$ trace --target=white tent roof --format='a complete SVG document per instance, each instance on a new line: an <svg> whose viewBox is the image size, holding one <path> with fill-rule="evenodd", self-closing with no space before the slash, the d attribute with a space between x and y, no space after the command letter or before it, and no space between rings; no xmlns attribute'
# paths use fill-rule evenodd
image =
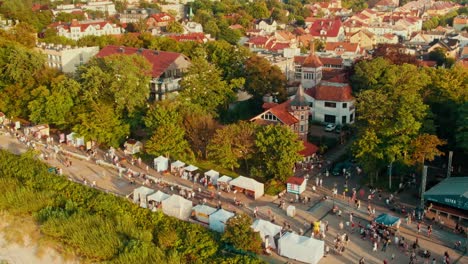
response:
<svg viewBox="0 0 468 264"><path fill-rule="evenodd" d="M229 183L232 179L232 178L228 176L224 175L222 176L219 178L218 178L217 182L220 183L218 182Z"/></svg>
<svg viewBox="0 0 468 264"><path fill-rule="evenodd" d="M168 158L167 158L163 156L160 156L154 159L154 163L164 162L168 162Z"/></svg>
<svg viewBox="0 0 468 264"><path fill-rule="evenodd" d="M259 232L261 237L264 242L265 240L265 236L269 236L269 245L274 248L276 248L275 241L274 243L274 238L277 234L281 232L282 228L283 227L274 224L268 221L266 221L262 219L258 219L252 224L251 228L256 232Z"/></svg>
<svg viewBox="0 0 468 264"><path fill-rule="evenodd" d="M134 198L134 200L138 200L139 198L139 196L141 196L145 197L155 192L153 189L144 186L140 186L142 187L135 188L133 192Z"/></svg>
<svg viewBox="0 0 468 264"><path fill-rule="evenodd" d="M147 197L148 201L152 201L161 202L166 199L170 197L171 196L167 194L158 190L156 193L152 194Z"/></svg>
<svg viewBox="0 0 468 264"><path fill-rule="evenodd" d="M188 166L183 169L186 171L192 172L198 170L198 167L191 165Z"/></svg>
<svg viewBox="0 0 468 264"><path fill-rule="evenodd" d="M210 229L214 230L218 232L224 232L225 225L230 218L234 216L234 213L227 211L223 209L219 209L219 210L213 213L209 216L209 223Z"/></svg>
<svg viewBox="0 0 468 264"><path fill-rule="evenodd" d="M185 163L178 160L174 162L172 164L171 162L171 167L174 168L180 168L186 165L185 164Z"/></svg>
<svg viewBox="0 0 468 264"><path fill-rule="evenodd" d="M192 202L189 200L187 200L182 197L178 195L172 195L172 196L162 201L162 211L167 215L175 217L183 220L187 220L190 216L192 211Z"/></svg>
<svg viewBox="0 0 468 264"><path fill-rule="evenodd" d="M235 186L244 189L250 190L255 192L255 198L261 197L264 193L264 184L256 181L253 179L247 177L241 176L240 176L232 180L228 183L232 186Z"/></svg>
<svg viewBox="0 0 468 264"><path fill-rule="evenodd" d="M193 206L193 210L197 212L202 213L209 216L210 215L214 213L217 209L206 205L202 205L200 204L194 207Z"/></svg>
<svg viewBox="0 0 468 264"><path fill-rule="evenodd" d="M206 172L205 171L205 175L211 177L217 177L219 176L219 172L218 172L214 170L210 170Z"/></svg>
<svg viewBox="0 0 468 264"><path fill-rule="evenodd" d="M278 251L280 255L307 263L315 264L318 263L323 256L324 252L324 241L314 239L309 237L302 236L289 232L284 235L278 240Z"/></svg>

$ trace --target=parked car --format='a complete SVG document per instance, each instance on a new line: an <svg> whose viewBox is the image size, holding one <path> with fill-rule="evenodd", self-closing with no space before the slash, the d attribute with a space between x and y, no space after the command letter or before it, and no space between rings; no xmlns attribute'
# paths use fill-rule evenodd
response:
<svg viewBox="0 0 468 264"><path fill-rule="evenodd" d="M334 131L336 127L336 125L331 123L327 124L325 127L325 131L330 132Z"/></svg>
<svg viewBox="0 0 468 264"><path fill-rule="evenodd" d="M346 169L346 171L351 171L349 170L353 167L353 163L352 163L349 161L343 161L345 162L340 162L336 164L335 165L332 170L332 174L333 176L337 176L342 175L343 171L343 169Z"/></svg>

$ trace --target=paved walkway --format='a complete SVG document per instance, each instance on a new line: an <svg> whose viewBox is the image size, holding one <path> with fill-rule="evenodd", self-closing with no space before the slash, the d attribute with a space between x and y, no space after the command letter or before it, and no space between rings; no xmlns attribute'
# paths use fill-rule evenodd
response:
<svg viewBox="0 0 468 264"><path fill-rule="evenodd" d="M292 230L298 233L303 233L310 236L311 232L311 222L319 220L329 221L330 225L330 230L325 240L329 245L336 234L344 232L343 230L338 230L338 223L343 220L329 213L334 204L338 204L343 210L343 217L347 217L352 212L363 221L368 219L366 212L366 203L361 205L362 210L358 210L352 205L348 205L347 199L329 199L325 201L320 201L325 194L330 195L330 188L336 183L339 187L344 181L343 177L323 177L323 188L318 188L316 192L312 192L313 177L320 172L317 170L312 173L312 178L304 195L311 199L305 203L293 203L294 197L288 194L284 198L286 203L281 209L278 205L280 200L267 197L254 201L242 195L223 192L219 199L216 194L213 200L208 199L208 204L215 206L219 200L227 211L244 212L252 216L254 207L259 208L259 217L269 220L273 220L279 225L290 225ZM39 150L50 155L46 162L53 166L61 167L65 175L69 175L72 180L83 183L85 179L88 184L95 181L98 188L123 196L130 194L142 181L137 179L136 184L131 184L131 180L123 176L119 177L117 170L107 167L97 165L95 162L62 156L53 157L51 148L45 149L40 146ZM388 259L393 251L372 254L369 249L371 244L367 241L362 241L353 234L352 239L347 251L342 255L331 254L319 263L357 263L360 257L364 256L368 263L381 263L384 258ZM435 229L433 237L427 238L420 236L421 245L425 248L430 248L434 256L438 256L438 261L445 250L450 252L453 261L458 259L458 263L468 263L468 258L448 248L457 236L448 232ZM191 182L169 174L162 175L151 169L146 170L146 165L137 166L126 163L125 166L133 171L142 173L190 188L197 194L193 202L200 203L204 197L209 197L212 191ZM27 151L26 146L15 138L7 135L0 135L0 147L17 154ZM410 240L418 236L413 225L402 224L400 232ZM274 263L295 262L276 255L271 257L264 256L269 262ZM408 257L395 251L395 259L392 263L404 263L408 261ZM324 157L332 161L333 157L340 157L347 148L342 148ZM161 190L167 193L175 193L170 186L158 185L151 185L152 188ZM296 216L290 217L286 215L286 207L293 204L296 208ZM357 177L352 176L349 184L357 189L361 187L355 182ZM245 207L238 207L233 204L234 197L244 203ZM376 212L389 212L387 208L376 204ZM67 167L63 165L64 158L69 158L72 162L72 167ZM62 146L65 150L85 154L77 149L67 146ZM202 193L197 192L198 186L202 189ZM103 154L99 153L97 158L103 158Z"/></svg>

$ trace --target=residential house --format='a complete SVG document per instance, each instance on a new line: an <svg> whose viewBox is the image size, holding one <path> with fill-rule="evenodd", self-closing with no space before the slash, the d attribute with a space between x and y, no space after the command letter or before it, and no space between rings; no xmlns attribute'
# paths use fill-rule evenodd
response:
<svg viewBox="0 0 468 264"><path fill-rule="evenodd" d="M185 18L190 14L186 14L186 12L185 5L181 3L167 3L167 1L165 2L168 4L164 4L160 3L159 6L161 7L161 11L167 13L174 13L177 20L179 20L183 18Z"/></svg>
<svg viewBox="0 0 468 264"><path fill-rule="evenodd" d="M146 25L148 30L158 30L165 29L166 26L171 22L175 22L175 18L171 15L163 12L164 13L153 14L149 16L146 20Z"/></svg>
<svg viewBox="0 0 468 264"><path fill-rule="evenodd" d="M435 1L430 8L426 10L427 15L432 16L442 16L447 14L453 11L456 11L461 6L458 4L453 2L443 1Z"/></svg>
<svg viewBox="0 0 468 264"><path fill-rule="evenodd" d="M322 78L322 72L323 64L319 58L315 53L312 45L310 53L308 56L294 56L294 80L301 83L301 84L305 89L309 89L316 86L321 82Z"/></svg>
<svg viewBox="0 0 468 264"><path fill-rule="evenodd" d="M56 16L57 16L58 13L72 13L81 12L84 10L80 7L82 6L76 6L73 4L59 4L61 5L57 5L56 8L51 10L53 15Z"/></svg>
<svg viewBox="0 0 468 264"><path fill-rule="evenodd" d="M363 29L363 28L367 29L368 25L358 20L350 18L343 23L343 27L346 34L353 33L355 33Z"/></svg>
<svg viewBox="0 0 468 264"><path fill-rule="evenodd" d="M374 5L374 9L375 8L380 11L391 11L395 9L395 8L399 6L399 0L380 0Z"/></svg>
<svg viewBox="0 0 468 264"><path fill-rule="evenodd" d="M461 52L460 57L461 60L468 59L468 47L464 47Z"/></svg>
<svg viewBox="0 0 468 264"><path fill-rule="evenodd" d="M113 46L112 44L103 48L95 57L101 58L116 54L129 55L137 54L143 56L152 66L150 86L150 100L163 100L171 93L179 91L180 87L179 83L185 71L187 70L191 63L188 57L180 53L160 51L139 48Z"/></svg>
<svg viewBox="0 0 468 264"><path fill-rule="evenodd" d="M50 28L54 28L59 36L62 36L73 40L77 40L83 37L88 36L118 35L122 34L125 31L122 27L107 21L98 20L86 21L78 21L74 19L71 23L66 23L60 22L49 25Z"/></svg>
<svg viewBox="0 0 468 264"><path fill-rule="evenodd" d="M183 22L182 25L184 29L184 34L195 33L203 33L203 26L199 23L192 21L186 21L188 22Z"/></svg>
<svg viewBox="0 0 468 264"><path fill-rule="evenodd" d="M16 22L12 20L8 19L4 19L0 13L0 29L7 30L8 30L14 26L16 24L20 22L18 21L16 21Z"/></svg>
<svg viewBox="0 0 468 264"><path fill-rule="evenodd" d="M178 34L168 35L168 37L173 39L179 42L189 41L193 41L199 43L205 43L209 41L210 39L208 36L203 33L190 33L186 34Z"/></svg>
<svg viewBox="0 0 468 264"><path fill-rule="evenodd" d="M375 34L367 30L363 29L349 36L349 39L348 39L350 43L355 43L359 44L360 47L364 49L372 49L376 43L376 38Z"/></svg>
<svg viewBox="0 0 468 264"><path fill-rule="evenodd" d="M363 56L364 53L359 44L360 43L338 42L327 42L324 49L326 54L333 57L340 57L346 60L346 59L354 61L359 58Z"/></svg>
<svg viewBox="0 0 468 264"><path fill-rule="evenodd" d="M440 40L436 40L432 43L430 45L428 52L434 51L435 49L439 48L445 51L445 55L448 57L457 58L459 54L460 49L459 40L457 39L444 39Z"/></svg>
<svg viewBox="0 0 468 264"><path fill-rule="evenodd" d="M456 35L451 37L452 39L456 39L459 40L460 44L459 44L461 48L462 48L468 45L468 32L461 32Z"/></svg>
<svg viewBox="0 0 468 264"><path fill-rule="evenodd" d="M118 16L120 23L138 23L143 21L147 19L150 14L156 13L156 10L152 9L139 8L135 8L133 9L129 9L125 10L120 14Z"/></svg>
<svg viewBox="0 0 468 264"><path fill-rule="evenodd" d="M460 31L465 28L468 28L468 16L464 15L460 15L456 17L455 17L453 21L453 27L456 31Z"/></svg>
<svg viewBox="0 0 468 264"><path fill-rule="evenodd" d="M439 31L433 30L431 31L426 31L414 32L411 36L407 44L412 45L427 45L435 40L442 39L446 38L446 33L443 31Z"/></svg>
<svg viewBox="0 0 468 264"><path fill-rule="evenodd" d="M111 1L93 0L89 0L87 4L82 6L83 10L86 10L99 11L109 16L114 16L117 12L115 6L115 4Z"/></svg>
<svg viewBox="0 0 468 264"><path fill-rule="evenodd" d="M395 44L399 43L399 39L397 35L391 34L385 34L383 35L376 35L375 42L377 44Z"/></svg>
<svg viewBox="0 0 468 264"><path fill-rule="evenodd" d="M340 19L316 19L311 25L308 29L309 33L315 38L319 39L326 42L336 42L343 41L345 36L343 27Z"/></svg>
<svg viewBox="0 0 468 264"><path fill-rule="evenodd" d="M250 50L255 51L268 51L279 54L283 53L285 49L296 48L296 39L292 35L284 34L280 34L284 32L279 32L272 36L254 36L249 38L244 44L244 46L249 47ZM291 36L293 37L290 40L289 37Z"/></svg>
<svg viewBox="0 0 468 264"><path fill-rule="evenodd" d="M274 32L278 29L278 25L279 26L277 22L271 18L267 19L261 19L257 21L255 25L255 29L264 31L265 32L268 34L270 34Z"/></svg>
<svg viewBox="0 0 468 264"><path fill-rule="evenodd" d="M67 46L59 44L56 45L52 44L41 43L37 43L35 50L39 51L47 56L47 60L46 64L50 67L61 71L65 73L75 73L78 67L85 64L99 52L99 46L89 47L75 47Z"/></svg>

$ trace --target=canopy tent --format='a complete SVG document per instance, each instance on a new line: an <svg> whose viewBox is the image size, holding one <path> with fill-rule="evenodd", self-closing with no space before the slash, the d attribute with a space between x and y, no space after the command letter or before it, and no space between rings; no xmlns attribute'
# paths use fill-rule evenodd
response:
<svg viewBox="0 0 468 264"><path fill-rule="evenodd" d="M195 219L206 224L209 224L209 216L215 212L216 212L217 209L214 208L206 205L201 205L199 204L193 208Z"/></svg>
<svg viewBox="0 0 468 264"><path fill-rule="evenodd" d="M234 213L227 211L223 209L219 209L219 210L213 213L209 216L209 228L215 231L220 232L224 232L225 225L230 218L234 216Z"/></svg>
<svg viewBox="0 0 468 264"><path fill-rule="evenodd" d="M154 164L154 167L156 171L161 172L168 170L169 160L169 159L163 156L159 156L153 160Z"/></svg>
<svg viewBox="0 0 468 264"><path fill-rule="evenodd" d="M142 142L138 141L134 139L128 139L124 144L124 153L127 155L133 155L142 151L143 146Z"/></svg>
<svg viewBox="0 0 468 264"><path fill-rule="evenodd" d="M225 175L221 176L221 177L217 179L217 183L219 184L223 183L221 184L229 184L232 179L231 177Z"/></svg>
<svg viewBox="0 0 468 264"><path fill-rule="evenodd" d="M185 166L185 163L178 160L176 161L171 163L171 167L172 169L181 168Z"/></svg>
<svg viewBox="0 0 468 264"><path fill-rule="evenodd" d="M133 201L136 203L140 203L140 206L144 208L147 208L148 196L156 191L154 191L154 190L144 186L142 186L135 189L134 188L133 195Z"/></svg>
<svg viewBox="0 0 468 264"><path fill-rule="evenodd" d="M451 177L442 181L438 184L433 187L429 190L425 192L423 196L425 200L434 202L464 210L468 210L468 177Z"/></svg>
<svg viewBox="0 0 468 264"><path fill-rule="evenodd" d="M178 195L172 195L172 196L162 201L162 211L167 215L172 216L178 218L182 220L188 220L191 214L192 210L192 202Z"/></svg>
<svg viewBox="0 0 468 264"><path fill-rule="evenodd" d="M160 203L164 200L170 197L170 195L165 193L158 190L157 192L152 194L147 197L148 201L149 202L154 201Z"/></svg>
<svg viewBox="0 0 468 264"><path fill-rule="evenodd" d="M307 263L315 264L318 263L324 254L324 241L318 240L310 237L302 236L292 233L288 232L281 237L278 241L278 251L279 255Z"/></svg>
<svg viewBox="0 0 468 264"><path fill-rule="evenodd" d="M214 170L210 170L206 172L203 174L207 177L209 177L209 181L210 180L212 184L216 185L217 183L217 181L219 177L219 172L218 172Z"/></svg>
<svg viewBox="0 0 468 264"><path fill-rule="evenodd" d="M377 223L387 226L396 226L398 227L400 223L400 218L395 216L390 215L385 213L383 213L376 217L374 221Z"/></svg>
<svg viewBox="0 0 468 264"><path fill-rule="evenodd" d="M78 147L86 145L83 137L79 137L77 133L73 132L67 135L66 134L66 139L67 143L73 145L74 147Z"/></svg>
<svg viewBox="0 0 468 264"><path fill-rule="evenodd" d="M251 227L254 231L255 232L259 232L261 238L262 238L263 242L268 243L269 247L275 248L276 250L276 245L274 241L274 237L281 231L282 227L274 224L268 221L266 221L262 219L257 219L251 226Z"/></svg>
<svg viewBox="0 0 468 264"><path fill-rule="evenodd" d="M186 167L185 166L184 170L190 172L192 172L198 170L198 167L191 165L190 165Z"/></svg>
<svg viewBox="0 0 468 264"><path fill-rule="evenodd" d="M28 133L31 133L34 137L39 138L41 138L45 136L48 137L50 133L49 125L47 124L40 124L42 125L37 125L32 127L28 129Z"/></svg>
<svg viewBox="0 0 468 264"><path fill-rule="evenodd" d="M241 176L240 176L235 179L231 180L229 184L237 189L241 191L245 190L247 195L251 196L255 199L259 198L259 197L263 196L264 192L264 184L258 182L253 179L247 177Z"/></svg>

